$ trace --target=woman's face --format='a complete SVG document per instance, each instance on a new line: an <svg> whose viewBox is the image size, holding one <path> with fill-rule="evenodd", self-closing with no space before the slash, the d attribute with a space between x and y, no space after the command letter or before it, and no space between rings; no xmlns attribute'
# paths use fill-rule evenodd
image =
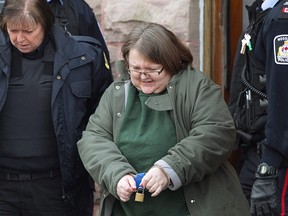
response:
<svg viewBox="0 0 288 216"><path fill-rule="evenodd" d="M7 22L7 30L11 42L20 52L25 53L29 53L37 49L42 42L44 37L44 29L41 24L27 23L13 23Z"/></svg>
<svg viewBox="0 0 288 216"><path fill-rule="evenodd" d="M165 90L168 83L172 76L172 75L163 69L163 65L157 64L148 59L136 50L132 49L129 54L129 68L131 80L134 86L139 90L146 94L159 93Z"/></svg>

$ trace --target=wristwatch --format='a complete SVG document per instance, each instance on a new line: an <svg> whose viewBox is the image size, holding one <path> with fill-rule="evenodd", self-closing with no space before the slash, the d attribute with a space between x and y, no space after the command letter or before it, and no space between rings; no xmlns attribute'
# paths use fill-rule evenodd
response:
<svg viewBox="0 0 288 216"><path fill-rule="evenodd" d="M276 175L278 171L278 169L272 166L270 166L266 163L264 163L266 162L262 163L258 166L257 170L257 174L260 174L258 175L263 176Z"/></svg>

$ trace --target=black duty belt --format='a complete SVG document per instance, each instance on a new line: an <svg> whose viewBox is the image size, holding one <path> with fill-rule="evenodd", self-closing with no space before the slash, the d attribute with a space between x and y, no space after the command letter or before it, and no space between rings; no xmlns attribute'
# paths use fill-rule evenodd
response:
<svg viewBox="0 0 288 216"><path fill-rule="evenodd" d="M13 173L9 173L1 171L0 172L0 180L17 181L27 181L49 178L53 178L61 175L61 174L60 170L48 170L50 171L38 172L30 172L17 174Z"/></svg>

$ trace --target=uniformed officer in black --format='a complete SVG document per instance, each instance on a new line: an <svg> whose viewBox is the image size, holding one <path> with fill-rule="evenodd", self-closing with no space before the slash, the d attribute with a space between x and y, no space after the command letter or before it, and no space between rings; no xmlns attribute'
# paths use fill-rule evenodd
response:
<svg viewBox="0 0 288 216"><path fill-rule="evenodd" d="M265 133L266 139L264 143L264 148L260 163L256 172L256 180L252 188L251 197L251 212L252 216L261 216L287 215L288 211L288 151L288 87L287 83L288 79L288 0L279 0L276 6L270 12L267 16L260 30L255 49L255 56L265 64L266 81L266 85L268 97L268 106L267 123L265 129Z"/></svg>
<svg viewBox="0 0 288 216"><path fill-rule="evenodd" d="M256 59L254 52L256 42L259 31L264 19L277 2L279 0L255 0L250 6L246 6L249 17L249 24L240 37L238 43L238 47L235 56L233 68L233 76L231 82L229 104L228 102L229 109L235 121L237 132L237 147L240 153L240 161L238 166L239 172L239 178L242 189L248 201L250 202L251 191L255 178L255 172L259 163L259 157L261 153L260 148L261 144L265 138L264 134L267 112L267 97L265 83L265 68L262 62Z"/></svg>
<svg viewBox="0 0 288 216"><path fill-rule="evenodd" d="M102 49L87 43L78 42L58 28L54 27L54 16L49 5L46 0L6 0L0 15L0 155L0 215L7 216L93 216L93 190L91 186L92 180L81 162L76 145L86 127L90 115L94 112L103 93L112 81L112 74L105 69L105 62Z"/></svg>

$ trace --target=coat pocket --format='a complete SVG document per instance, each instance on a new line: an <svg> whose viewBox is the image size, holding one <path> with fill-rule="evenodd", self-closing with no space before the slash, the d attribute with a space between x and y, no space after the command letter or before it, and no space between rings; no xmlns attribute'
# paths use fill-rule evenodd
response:
<svg viewBox="0 0 288 216"><path fill-rule="evenodd" d="M79 98L90 98L91 96L91 81L89 80L83 80L85 81L80 81L72 82L70 83L70 87L73 94L74 95Z"/></svg>

